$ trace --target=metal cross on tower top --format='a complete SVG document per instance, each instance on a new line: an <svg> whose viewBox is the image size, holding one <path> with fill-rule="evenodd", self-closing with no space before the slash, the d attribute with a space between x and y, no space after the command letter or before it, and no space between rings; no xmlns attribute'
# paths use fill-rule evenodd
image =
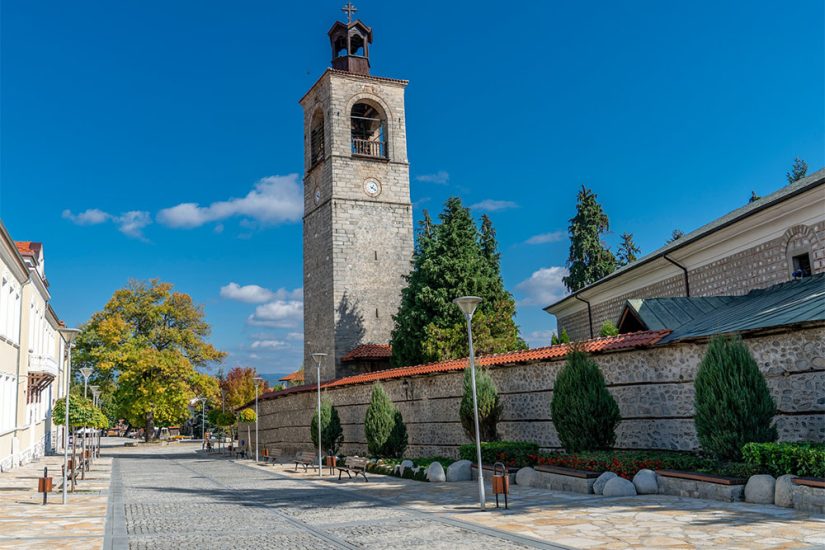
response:
<svg viewBox="0 0 825 550"><path fill-rule="evenodd" d="M348 23L352 23L352 14L356 12L357 12L357 10L354 5L350 2L347 2L342 9L343 12L347 13Z"/></svg>

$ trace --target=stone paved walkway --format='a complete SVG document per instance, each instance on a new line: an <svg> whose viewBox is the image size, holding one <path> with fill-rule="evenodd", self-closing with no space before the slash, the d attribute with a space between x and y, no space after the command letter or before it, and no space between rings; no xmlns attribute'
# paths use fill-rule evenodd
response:
<svg viewBox="0 0 825 550"><path fill-rule="evenodd" d="M712 502L663 496L608 498L513 486L510 510L478 511L476 483L431 484L372 474L368 483L294 472L291 466L264 466L197 452L198 445L180 444L166 447L108 448L109 458L101 458L66 508L61 505L58 491L49 498L54 503L44 508L33 489L44 462L0 475L0 548L128 548L133 549L242 548L529 548L825 548L825 517L812 516L777 507ZM58 473L59 456L44 459Z"/></svg>
<svg viewBox="0 0 825 550"><path fill-rule="evenodd" d="M85 480L78 480L75 493L69 493L67 506L62 505L61 484L61 468L64 460L62 456L46 456L34 463L0 474L0 549L83 549L100 548L103 542L112 459L104 456L96 460L87 473ZM42 494L37 492L37 478L42 477L44 465L49 468L49 475L53 477L54 491L48 496L48 505L42 506ZM122 440L107 442L122 444Z"/></svg>

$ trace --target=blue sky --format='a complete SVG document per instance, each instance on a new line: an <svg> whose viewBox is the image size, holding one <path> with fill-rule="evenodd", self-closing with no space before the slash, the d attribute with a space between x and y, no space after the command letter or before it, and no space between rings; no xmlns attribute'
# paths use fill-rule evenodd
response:
<svg viewBox="0 0 825 550"><path fill-rule="evenodd" d="M438 212L447 196L458 195L479 214L486 207L499 234L505 283L519 301L518 322L531 345L546 344L555 321L540 308L561 295L559 275L567 255L566 229L580 184L594 188L610 218L614 248L622 231L632 232L644 253L659 247L677 227L687 232L746 202L752 190L764 195L778 188L795 156L806 159L812 171L825 165L825 53L822 1L770 2L496 2L452 3L421 0L414 5L366 0L357 4L359 16L374 29L373 74L411 80L407 92L408 142L416 220L424 207ZM340 0L305 3L242 2L198 2L3 2L0 23L0 214L15 239L44 241L55 311L72 326L83 322L129 279L157 277L169 281L204 305L216 345L230 353L226 366L251 365L268 374L288 373L301 363L301 226L302 114L297 101L327 67L330 55L326 32L340 13Z"/></svg>

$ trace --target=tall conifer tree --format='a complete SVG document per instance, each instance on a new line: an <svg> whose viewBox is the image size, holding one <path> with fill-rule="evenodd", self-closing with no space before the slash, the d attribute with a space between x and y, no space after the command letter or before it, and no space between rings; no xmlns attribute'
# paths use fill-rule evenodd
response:
<svg viewBox="0 0 825 550"><path fill-rule="evenodd" d="M567 264L569 274L562 279L569 292L575 292L613 272L616 268L616 259L612 253L604 244L602 238L609 230L609 219L598 202L596 194L583 185L578 194L576 215L570 220L569 230L570 240L570 249Z"/></svg>
<svg viewBox="0 0 825 550"><path fill-rule="evenodd" d="M477 295L484 300L475 315L473 322L476 350L480 353L502 352L526 347L513 320L515 303L510 293L505 290L500 274L499 255L492 222L484 216L481 232L474 222L469 210L462 205L460 199L453 197L446 202L444 210L439 216L440 223L434 225L427 214L419 225L412 271L407 277L407 286L402 292L402 298L392 337L394 365L407 365L467 356L466 324L459 310L452 302L454 298L465 295Z"/></svg>
<svg viewBox="0 0 825 550"><path fill-rule="evenodd" d="M621 241L617 253L617 262L618 266L623 266L636 261L640 252L639 247L635 244L632 233L623 233L621 236Z"/></svg>

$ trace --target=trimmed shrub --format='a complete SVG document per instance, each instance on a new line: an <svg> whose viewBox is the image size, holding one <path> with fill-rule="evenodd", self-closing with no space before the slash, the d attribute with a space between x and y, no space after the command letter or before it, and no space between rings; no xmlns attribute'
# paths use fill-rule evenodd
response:
<svg viewBox="0 0 825 550"><path fill-rule="evenodd" d="M325 452L331 450L333 454L337 453L344 439L343 432L338 412L328 399L324 398L321 403L321 437L322 447ZM310 428L313 447L317 449L318 445L318 412L317 408L312 419Z"/></svg>
<svg viewBox="0 0 825 550"><path fill-rule="evenodd" d="M498 441L494 442L481 442L482 459L482 463L491 465L497 462L501 462L511 468L529 466L535 463L535 456L539 451L539 447L538 443L517 441ZM474 443L470 444L461 445L459 449L459 455L461 459L469 460L475 463L477 459L476 452L476 447Z"/></svg>
<svg viewBox="0 0 825 550"><path fill-rule="evenodd" d="M476 382L479 418L480 441L498 441L497 424L501 415L502 408L495 384L486 369L476 369ZM471 371L468 366L464 371L464 378L463 382L464 392L460 405L460 420L465 433L469 439L475 440L475 432L471 375Z"/></svg>
<svg viewBox="0 0 825 550"><path fill-rule="evenodd" d="M603 323L600 329L600 336L602 337L615 336L619 334L619 330L617 326L612 322L608 320Z"/></svg>
<svg viewBox="0 0 825 550"><path fill-rule="evenodd" d="M569 452L576 452L586 450L609 449L615 441L615 429L621 418L618 406L606 387L603 376L597 364L583 352L574 349L568 356L565 365L558 374L553 390L553 397L551 403L551 413L553 422L563 446Z"/></svg>
<svg viewBox="0 0 825 550"><path fill-rule="evenodd" d="M720 336L712 339L698 369L695 381L695 424L699 441L703 450L720 459L737 460L741 458L741 449L747 443L755 442L759 443L776 441L777 431L772 421L776 408L764 378L750 352L741 339Z"/></svg>
<svg viewBox="0 0 825 550"><path fill-rule="evenodd" d="M370 404L365 415L364 427L369 453L374 456L389 457L400 457L406 449L408 441L406 427L403 422L402 416L379 383L375 383L373 387Z"/></svg>
<svg viewBox="0 0 825 550"><path fill-rule="evenodd" d="M743 446L742 451L743 458L748 464L766 469L772 475L776 477L787 474L793 475L825 478L825 444L806 442L793 443L787 442L785 443L749 443Z"/></svg>

